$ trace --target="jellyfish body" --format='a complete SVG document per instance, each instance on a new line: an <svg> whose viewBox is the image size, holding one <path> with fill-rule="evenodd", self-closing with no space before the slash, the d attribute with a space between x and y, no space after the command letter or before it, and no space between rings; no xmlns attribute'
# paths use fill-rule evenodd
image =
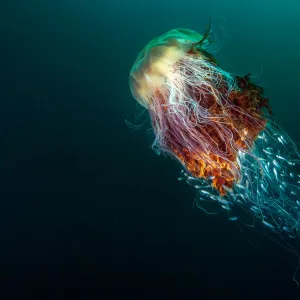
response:
<svg viewBox="0 0 300 300"><path fill-rule="evenodd" d="M263 96L264 89L251 82L249 74L243 77L230 74L222 69L211 54L207 51L209 31L203 36L191 30L185 29L174 29L159 37L152 40L139 54L130 73L130 86L134 98L149 111L155 136L153 147L160 152L167 153L179 160L184 168L186 177L197 189L199 204L203 201L217 202L225 210L230 211L236 206L242 207L252 215L262 220L263 224L276 231L284 230L290 234L299 230L300 206L298 176L294 174L291 168L299 162L299 155L295 145L285 132L279 129L270 118L271 111L268 105L268 99Z"/></svg>

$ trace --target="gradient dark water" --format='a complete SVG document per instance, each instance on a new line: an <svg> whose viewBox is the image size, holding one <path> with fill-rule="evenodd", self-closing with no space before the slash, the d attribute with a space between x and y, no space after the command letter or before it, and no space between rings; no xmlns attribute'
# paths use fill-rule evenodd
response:
<svg viewBox="0 0 300 300"><path fill-rule="evenodd" d="M128 85L128 74L137 54L150 39L173 28L184 27L203 32L211 15L216 35L222 42L217 58L228 71L259 75L258 83L264 85L277 120L296 141L300 142L299 53L300 7L297 1L190 1L85 1L81 0L39 1L1 1L0 32L1 36L0 85L1 104L0 115L1 152L0 193L0 299L233 299L299 299L300 291L292 279L297 264L294 256L267 239L227 221L225 217L209 217L193 206L194 191L176 179L180 169L175 162L155 155L150 148L151 138L147 133L149 123L140 131L133 131L125 125L125 118L133 121L137 110Z"/></svg>

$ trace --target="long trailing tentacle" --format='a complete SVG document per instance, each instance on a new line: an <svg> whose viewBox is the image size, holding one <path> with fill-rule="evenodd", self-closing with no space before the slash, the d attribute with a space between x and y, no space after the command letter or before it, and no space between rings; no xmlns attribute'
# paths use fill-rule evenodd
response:
<svg viewBox="0 0 300 300"><path fill-rule="evenodd" d="M222 208L229 212L237 208L241 208L261 220L264 225L275 231L286 231L291 237L300 233L300 178L292 171L292 167L300 162L300 156L293 142L284 131L278 129L263 109L268 109L267 99L263 97L263 88L254 84L251 80L250 74L243 76L235 76L223 70L200 53L189 53L174 65L171 74L153 97L150 108L150 112L156 136L154 147L175 157L183 164L189 182L196 186L200 204L205 200L219 203Z"/></svg>
<svg viewBox="0 0 300 300"><path fill-rule="evenodd" d="M211 18L209 18L209 22L202 39L199 41L193 44L192 46L195 48L201 47L204 42L204 41L208 40L209 36L210 36L212 31L211 26Z"/></svg>

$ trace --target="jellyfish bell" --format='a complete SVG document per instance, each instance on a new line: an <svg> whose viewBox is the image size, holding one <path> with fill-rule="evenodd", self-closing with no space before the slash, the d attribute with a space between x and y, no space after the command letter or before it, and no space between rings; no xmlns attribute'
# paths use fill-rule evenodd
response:
<svg viewBox="0 0 300 300"><path fill-rule="evenodd" d="M192 30L186 29L174 29L150 41L138 55L130 72L130 78L129 80L132 94L139 103L146 108L148 108L150 102L153 98L153 96L158 89L163 89L163 86L166 79L172 76L172 68L176 62L180 60L184 55L192 49L193 45L203 38L201 35Z"/></svg>

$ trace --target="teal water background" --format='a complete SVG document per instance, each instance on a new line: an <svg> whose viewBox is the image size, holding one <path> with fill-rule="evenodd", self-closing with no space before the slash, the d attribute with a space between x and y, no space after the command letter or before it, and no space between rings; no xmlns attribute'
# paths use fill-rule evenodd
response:
<svg viewBox="0 0 300 300"><path fill-rule="evenodd" d="M125 119L134 122L138 109L129 89L128 81L129 71L139 51L154 37L176 27L189 28L203 34L210 18L219 49L216 56L222 67L228 71L243 74L250 72L257 77L257 83L263 86L277 121L296 142L300 142L299 112L300 60L300 4L297 0L277 1L230 1L226 0L204 1L156 1L107 1L68 0L55 1L12 1L0 3L0 32L1 42L0 77L1 166L0 179L0 231L1 299L134 299L238 299L268 299L290 295L290 299L299 299L299 290L292 279L297 265L296 258L275 243L256 233L229 221L223 216L207 216L193 205L195 193L190 187L177 181L180 168L176 162L156 155L150 148L152 137L148 131L150 124L146 114L144 127L139 132L126 126Z"/></svg>

